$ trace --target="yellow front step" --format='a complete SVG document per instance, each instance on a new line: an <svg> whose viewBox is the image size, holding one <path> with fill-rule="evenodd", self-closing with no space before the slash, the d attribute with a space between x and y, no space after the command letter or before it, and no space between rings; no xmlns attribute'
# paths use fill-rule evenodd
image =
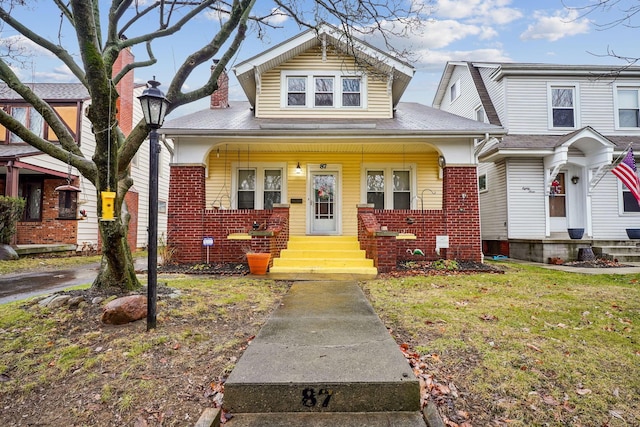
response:
<svg viewBox="0 0 640 427"><path fill-rule="evenodd" d="M356 236L290 236L287 249L281 251L280 257L273 260L273 265L270 269L270 273L341 274L350 274L363 275L367 277L373 277L377 276L377 270L373 265L373 260L366 258L365 252L359 248L359 243Z"/></svg>

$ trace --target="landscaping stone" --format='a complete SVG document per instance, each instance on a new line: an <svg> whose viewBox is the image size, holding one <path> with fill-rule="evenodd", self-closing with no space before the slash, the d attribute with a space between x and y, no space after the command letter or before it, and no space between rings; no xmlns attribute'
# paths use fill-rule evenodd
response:
<svg viewBox="0 0 640 427"><path fill-rule="evenodd" d="M108 303L104 308L101 320L104 324L121 325L145 318L147 314L147 300L146 296L140 295L131 295L126 297L117 298Z"/></svg>
<svg viewBox="0 0 640 427"><path fill-rule="evenodd" d="M11 246L4 244L0 244L0 260L15 260L19 259L19 255L17 253Z"/></svg>

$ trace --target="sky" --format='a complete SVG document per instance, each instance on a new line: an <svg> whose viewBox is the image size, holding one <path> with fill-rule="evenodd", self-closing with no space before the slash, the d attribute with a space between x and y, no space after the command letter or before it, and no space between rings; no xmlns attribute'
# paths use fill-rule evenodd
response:
<svg viewBox="0 0 640 427"><path fill-rule="evenodd" d="M447 61L477 61L576 64L604 64L620 66L626 64L625 60L612 57L610 53L629 58L640 57L640 48L637 43L640 28L633 28L635 21L607 25L626 15L623 8L635 5L636 0L620 0L612 9L585 14L586 10L578 8L601 0L432 0L428 5L431 12L418 33L394 41L394 48L411 50L411 63L416 69L414 77L401 100L431 105L442 73ZM135 80L141 83L152 78L167 84L188 53L208 41L210 30L218 25L220 16L198 17L174 37L155 43L154 50L158 63L147 69L136 70ZM278 17L271 22L280 28L268 30L260 40L255 29L251 30L229 67L231 100L247 100L232 71L234 65L294 36L302 31L290 18ZM11 14L52 41L58 40L59 13L50 0L30 0L30 4L36 8L29 11L16 10ZM31 56L23 65L15 70L23 79L38 82L70 82L75 80L69 71L45 55ZM185 89L193 88L208 78L211 62L200 67L187 82ZM208 107L208 98L176 109L168 118L174 118ZM13 47L20 46L21 41L15 30L5 25L0 30L0 41L10 42ZM256 0L256 13L268 12L275 6L268 0ZM145 48L136 48L133 52L137 60L147 59ZM311 8L309 0L300 1L303 10L309 12ZM68 33L62 40L63 44L75 42ZM41 16L55 16L56 19L42 20ZM410 0L416 3L425 3L430 0ZM368 40L375 45L377 40ZM101 2L108 7L109 2Z"/></svg>

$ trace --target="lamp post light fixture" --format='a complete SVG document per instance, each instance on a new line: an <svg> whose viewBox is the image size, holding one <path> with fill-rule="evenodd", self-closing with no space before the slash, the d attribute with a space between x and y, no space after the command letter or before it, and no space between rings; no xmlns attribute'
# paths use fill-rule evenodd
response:
<svg viewBox="0 0 640 427"><path fill-rule="evenodd" d="M169 104L163 93L158 87L160 83L156 81L154 76L154 80L150 80L147 87L139 98L147 125L150 130L149 135L150 151L149 184L148 252L147 307L147 331L156 327L157 272L157 239L158 217L158 179L160 146L157 130L162 126L165 114Z"/></svg>

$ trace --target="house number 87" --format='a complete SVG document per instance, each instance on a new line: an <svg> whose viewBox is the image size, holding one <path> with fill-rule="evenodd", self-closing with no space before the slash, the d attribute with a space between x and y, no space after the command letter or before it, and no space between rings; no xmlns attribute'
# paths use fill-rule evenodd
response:
<svg viewBox="0 0 640 427"><path fill-rule="evenodd" d="M325 408L328 407L330 399L333 394L332 390L322 388L316 393L315 389L311 388L305 388L302 392L302 405L308 407L314 407L318 404L318 400L322 401L321 402L321 406Z"/></svg>

